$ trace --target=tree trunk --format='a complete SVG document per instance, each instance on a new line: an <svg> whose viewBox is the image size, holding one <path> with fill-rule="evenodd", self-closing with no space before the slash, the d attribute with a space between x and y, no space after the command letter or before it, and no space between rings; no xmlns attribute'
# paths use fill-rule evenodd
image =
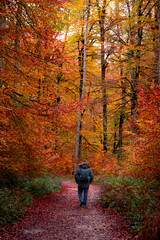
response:
<svg viewBox="0 0 160 240"><path fill-rule="evenodd" d="M158 0L158 27L159 25L158 39L159 52L158 61L158 80L157 84L159 87L160 83L160 0Z"/></svg>
<svg viewBox="0 0 160 240"><path fill-rule="evenodd" d="M114 137L113 150L113 154L116 154L117 150L117 123L115 123L114 126L115 126L114 133Z"/></svg>
<svg viewBox="0 0 160 240"><path fill-rule="evenodd" d="M4 53L3 41L5 40L3 40L5 36L3 35L3 31L1 31L0 36L1 47L2 49L1 48L0 63L0 77L1 75L0 79L1 77L0 82L0 87L2 87L3 86L5 81L4 82L5 78L4 63L4 59L5 51ZM4 13L2 14L1 13L0 20L0 27L1 29L5 29L6 27L6 18L5 14L4 14L6 6L5 5L5 1L2 1L0 4L0 12Z"/></svg>
<svg viewBox="0 0 160 240"><path fill-rule="evenodd" d="M15 59L16 61L15 66L18 71L19 69L19 60L20 44L20 34L21 30L22 18L22 10L21 1L17 2L18 6L16 16L16 25L15 40L15 47L16 59ZM15 90L18 90L18 84L19 84L18 80L18 76L17 75L14 81L14 84Z"/></svg>
<svg viewBox="0 0 160 240"><path fill-rule="evenodd" d="M121 82L122 96L122 105L120 114L119 125L119 134L118 149L118 153L117 158L118 160L122 160L122 156L123 150L122 148L123 144L123 127L125 115L125 111L126 99L126 88L124 80L122 78ZM123 75L123 69L121 65L121 78Z"/></svg>
<svg viewBox="0 0 160 240"><path fill-rule="evenodd" d="M86 64L87 56L87 42L88 28L88 24L90 12L90 0L88 0L87 6L87 10L86 25L85 31L84 48L84 53L83 70L83 79L82 92L80 100L80 106L82 106L85 94L86 80L86 70L87 62ZM81 108L78 114L77 127L76 145L75 160L74 169L78 168L77 167L78 161L79 156L81 156L81 144L80 146L81 140L80 132L81 130L81 122L82 114L82 110Z"/></svg>
<svg viewBox="0 0 160 240"><path fill-rule="evenodd" d="M133 51L132 57L136 56L136 60L137 62L136 67L132 67L131 70L131 107L131 120L132 124L131 125L132 137L132 141L134 141L134 135L137 134L137 129L135 125L135 124L137 120L137 106L138 96L137 89L139 82L140 64L139 66L140 58L140 49L139 49L134 52ZM142 1L140 1L139 4L137 11L138 18L137 16L138 21L137 40L137 46L141 46L143 30L141 22L142 12L141 7L142 9ZM132 36L131 37L132 39Z"/></svg>
<svg viewBox="0 0 160 240"><path fill-rule="evenodd" d="M105 52L105 24L106 6L106 0L103 0L103 4L101 8L98 0L97 0L97 7L99 18L100 33L101 49L101 74L102 92L102 98L103 116L103 148L104 152L107 152L107 101L106 86L105 77L106 73L106 69Z"/></svg>
<svg viewBox="0 0 160 240"><path fill-rule="evenodd" d="M83 82L83 75L84 59L84 41L83 28L82 26L81 34L81 38L78 42L78 50L79 54L78 58L79 66L80 82L79 89L79 98L81 99L82 94ZM79 146L78 155L78 159L81 159L82 142L82 138L81 131L82 127L82 123L80 120L79 127L79 132L80 130L79 138ZM77 143L78 141L78 140L76 141Z"/></svg>

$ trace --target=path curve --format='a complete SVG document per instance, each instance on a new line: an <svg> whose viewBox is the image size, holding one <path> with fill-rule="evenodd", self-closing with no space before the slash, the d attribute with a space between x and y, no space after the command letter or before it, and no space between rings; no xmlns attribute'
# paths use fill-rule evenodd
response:
<svg viewBox="0 0 160 240"><path fill-rule="evenodd" d="M89 189L88 202L88 206L85 208L80 208L77 193L77 185L75 182L67 180L68 181L63 181L63 189L59 192L37 198L35 200L32 206L28 208L26 213L24 217L13 226L6 230L0 238L4 240L30 240L34 239L41 240L69 240L73 239L80 240L126 240L133 239L127 231L127 226L125 221L119 214L107 209L102 209L99 204L97 204L100 196L101 188L99 185L91 184Z"/></svg>

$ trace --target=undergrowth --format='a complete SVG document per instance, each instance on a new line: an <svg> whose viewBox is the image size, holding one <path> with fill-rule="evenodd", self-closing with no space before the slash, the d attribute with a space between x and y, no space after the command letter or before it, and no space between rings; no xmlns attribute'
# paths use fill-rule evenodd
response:
<svg viewBox="0 0 160 240"><path fill-rule="evenodd" d="M34 197L38 196L52 193L61 189L61 181L56 177L51 176L53 175L46 175L39 178L33 178L31 179L22 177L18 177L16 182L12 180L10 183L7 182L0 187L0 227L3 228L8 224L12 224L19 219L23 215L25 211L25 207L28 206L32 205L32 204Z"/></svg>
<svg viewBox="0 0 160 240"><path fill-rule="evenodd" d="M156 216L159 210L158 202L159 203L157 192L159 194L159 184L155 181L149 183L142 179L137 179L130 177L121 176L115 177L109 177L103 182L103 186L104 192L101 202L104 207L112 208L117 210L125 215L130 221L130 226L133 232L141 232L145 224L146 220L148 221L149 217L152 215ZM152 238L155 239L157 238Z"/></svg>

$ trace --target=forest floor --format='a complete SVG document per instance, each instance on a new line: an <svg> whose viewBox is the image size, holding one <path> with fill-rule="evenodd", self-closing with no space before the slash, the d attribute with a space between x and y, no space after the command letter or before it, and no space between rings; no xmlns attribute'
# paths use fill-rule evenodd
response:
<svg viewBox="0 0 160 240"><path fill-rule="evenodd" d="M34 239L41 240L41 239L48 240L52 239L55 240L68 240L72 239L81 240L125 240L134 239L131 235L128 230L128 225L126 220L116 212L112 210L101 208L99 199L100 201L101 188L99 185L91 184L89 190L87 207L79 207L79 204L77 190L77 185L74 181L64 180L63 185L62 191L51 194L39 197L36 198L32 206L27 208L25 215L22 219L12 226L8 228L4 231L0 237L1 240L24 240L22 239L30 240Z"/></svg>

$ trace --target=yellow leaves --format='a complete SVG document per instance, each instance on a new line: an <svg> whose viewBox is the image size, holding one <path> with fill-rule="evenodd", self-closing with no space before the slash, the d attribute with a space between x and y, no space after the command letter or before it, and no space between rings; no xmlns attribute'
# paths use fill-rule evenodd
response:
<svg viewBox="0 0 160 240"><path fill-rule="evenodd" d="M123 133L125 137L131 136L131 131L130 130L124 129Z"/></svg>

